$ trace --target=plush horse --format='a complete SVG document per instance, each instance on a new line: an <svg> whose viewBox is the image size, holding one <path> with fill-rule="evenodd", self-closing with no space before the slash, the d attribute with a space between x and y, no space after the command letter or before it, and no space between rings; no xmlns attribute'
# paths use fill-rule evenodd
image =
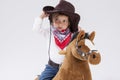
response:
<svg viewBox="0 0 120 80"><path fill-rule="evenodd" d="M59 54L65 55L64 61L63 62L58 72L54 78L52 79L55 80L92 80L91 73L89 66L89 63L95 65L100 63L101 59L100 53L94 48L94 45L93 40L95 36L95 32L93 31L91 34L87 35L85 33L82 29L77 36L67 47L65 51L64 50L59 52L61 53Z"/></svg>

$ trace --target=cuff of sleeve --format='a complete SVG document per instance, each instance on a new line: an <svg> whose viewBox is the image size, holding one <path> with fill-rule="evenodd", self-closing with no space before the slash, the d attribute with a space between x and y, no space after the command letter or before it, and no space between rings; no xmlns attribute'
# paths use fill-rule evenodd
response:
<svg viewBox="0 0 120 80"><path fill-rule="evenodd" d="M35 24L41 24L43 20L44 19L39 18L41 17L36 17L35 20Z"/></svg>

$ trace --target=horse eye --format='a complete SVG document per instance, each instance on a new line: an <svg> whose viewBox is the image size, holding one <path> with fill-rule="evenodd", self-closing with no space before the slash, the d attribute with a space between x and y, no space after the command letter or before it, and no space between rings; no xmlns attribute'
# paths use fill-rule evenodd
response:
<svg viewBox="0 0 120 80"><path fill-rule="evenodd" d="M77 47L79 48L83 47L81 46L81 45Z"/></svg>

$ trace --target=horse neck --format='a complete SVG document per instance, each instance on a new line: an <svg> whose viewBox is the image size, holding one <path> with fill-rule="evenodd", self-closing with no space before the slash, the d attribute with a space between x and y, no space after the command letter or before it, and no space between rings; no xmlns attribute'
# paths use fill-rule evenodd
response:
<svg viewBox="0 0 120 80"><path fill-rule="evenodd" d="M78 70L77 68L89 66L88 65L88 62L87 61L83 61L76 58L71 54L73 53L70 53L66 54L64 61L64 64L63 62L64 66L68 66L66 67L70 69L71 67L72 69L73 71L73 69ZM78 66L79 66L80 67L78 67Z"/></svg>

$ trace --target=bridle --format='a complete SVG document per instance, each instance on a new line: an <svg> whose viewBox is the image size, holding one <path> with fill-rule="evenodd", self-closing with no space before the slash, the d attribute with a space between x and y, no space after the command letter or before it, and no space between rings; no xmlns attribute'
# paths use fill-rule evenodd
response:
<svg viewBox="0 0 120 80"><path fill-rule="evenodd" d="M76 49L79 55L81 55L83 58L83 60L87 60L88 59L88 55L89 55L94 52L97 52L99 50L90 50L90 51L86 53L80 50L81 46L80 49L78 45L79 40L77 38L76 43ZM88 34L88 33L84 35L88 35L83 38L84 39L89 39ZM81 38L81 40L82 40L82 39Z"/></svg>

